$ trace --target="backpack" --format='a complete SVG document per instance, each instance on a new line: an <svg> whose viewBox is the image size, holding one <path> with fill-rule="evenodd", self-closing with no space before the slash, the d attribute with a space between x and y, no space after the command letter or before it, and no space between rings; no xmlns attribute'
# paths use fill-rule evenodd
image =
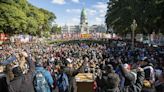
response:
<svg viewBox="0 0 164 92"><path fill-rule="evenodd" d="M57 83L59 90L59 92L66 92L68 89L69 84L68 81L68 76L64 73L62 73L61 75L60 73Z"/></svg>
<svg viewBox="0 0 164 92"><path fill-rule="evenodd" d="M33 84L34 84L35 92L49 92L47 91L51 89L50 88L47 81L46 80L46 79L43 73L45 72L45 69L42 73L42 71L37 71L35 74Z"/></svg>

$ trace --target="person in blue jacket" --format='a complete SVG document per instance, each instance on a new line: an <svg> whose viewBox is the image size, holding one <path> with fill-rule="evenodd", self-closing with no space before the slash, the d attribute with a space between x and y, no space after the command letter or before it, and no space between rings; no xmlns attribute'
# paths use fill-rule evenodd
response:
<svg viewBox="0 0 164 92"><path fill-rule="evenodd" d="M49 71L45 69L44 68L42 64L41 59L37 59L35 63L35 67L37 67L35 69L36 73L35 74L38 72L42 72L43 75L49 86L50 87L46 87L48 88L46 92L50 92L53 90L51 90L53 86L53 79Z"/></svg>

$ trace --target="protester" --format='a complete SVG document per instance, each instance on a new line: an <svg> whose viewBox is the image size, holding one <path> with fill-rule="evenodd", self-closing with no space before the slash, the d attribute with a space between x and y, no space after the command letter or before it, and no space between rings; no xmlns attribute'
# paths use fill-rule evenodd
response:
<svg viewBox="0 0 164 92"><path fill-rule="evenodd" d="M67 74L64 72L64 65L62 68L62 65L59 71L59 74L57 80L57 84L59 91L60 92L69 92L69 83Z"/></svg>
<svg viewBox="0 0 164 92"><path fill-rule="evenodd" d="M34 66L33 62L30 58L26 52L23 52L20 54L24 56L22 57L25 57L27 62L29 66L29 70L27 74L23 74L23 73L19 65L13 65L12 67L12 71L14 75L14 79L10 81L11 88L12 88L14 92L34 92L33 82L32 75L34 71L35 66Z"/></svg>
<svg viewBox="0 0 164 92"><path fill-rule="evenodd" d="M158 81L156 81L155 86L156 92L164 92L164 73L161 73L158 79Z"/></svg>
<svg viewBox="0 0 164 92"><path fill-rule="evenodd" d="M0 84L4 83L7 87L0 85L0 89L7 90L1 92L10 92L8 91L17 92L42 92L39 90L47 90L44 92L54 92L54 88L56 92L77 92L78 89L75 77L78 73L91 73L95 76L93 77L96 82L94 82L94 90L97 92L141 92L141 90L144 92L151 92L155 90L158 92L161 92L163 83L163 69L164 69L162 49L149 47L145 46L139 45L132 51L128 42L124 45L117 45L117 42L111 45L107 45L95 43L91 44L80 43L55 45L47 45L38 43L32 44L25 44L17 46L13 46L7 45L3 47L3 51L0 54L1 60L0 64L0 68L2 76L1 78L3 82L0 83ZM148 86L150 86L151 90L146 90L144 88L149 89ZM39 88L39 84L41 84ZM43 87L43 89L40 88Z"/></svg>
<svg viewBox="0 0 164 92"><path fill-rule="evenodd" d="M8 83L7 76L3 71L4 71L3 68L4 67L0 65L0 92L9 92L9 87Z"/></svg>
<svg viewBox="0 0 164 92"><path fill-rule="evenodd" d="M110 65L107 65L105 70L107 71L102 75L102 79L101 82L102 80L101 91L99 92L119 92L120 91L119 88L119 84L120 80L118 75L117 75L113 69L114 68Z"/></svg>
<svg viewBox="0 0 164 92"><path fill-rule="evenodd" d="M51 90L53 87L53 79L50 73L50 72L43 68L42 61L41 62L41 57L39 58L40 57L36 58L35 67L36 65L36 70L34 76L34 84L35 92L51 92Z"/></svg>

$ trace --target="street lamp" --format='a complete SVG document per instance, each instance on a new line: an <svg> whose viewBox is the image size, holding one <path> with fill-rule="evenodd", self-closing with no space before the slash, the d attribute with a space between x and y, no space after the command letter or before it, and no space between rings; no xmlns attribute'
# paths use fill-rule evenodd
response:
<svg viewBox="0 0 164 92"><path fill-rule="evenodd" d="M135 31L137 27L137 24L135 19L134 18L132 25L131 23L132 36L132 50L134 50L134 41L135 35Z"/></svg>

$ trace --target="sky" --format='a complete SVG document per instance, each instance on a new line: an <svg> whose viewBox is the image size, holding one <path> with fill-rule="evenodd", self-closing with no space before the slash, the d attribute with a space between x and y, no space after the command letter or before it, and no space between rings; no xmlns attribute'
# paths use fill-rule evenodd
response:
<svg viewBox="0 0 164 92"><path fill-rule="evenodd" d="M107 1L109 0L28 0L28 2L37 7L45 9L52 12L56 15L57 19L56 18L55 23L61 26L66 25L79 25L80 21L80 14L82 9L85 8L87 13L88 23L90 25L95 25L104 24L105 17L104 17L106 13L107 5Z"/></svg>

